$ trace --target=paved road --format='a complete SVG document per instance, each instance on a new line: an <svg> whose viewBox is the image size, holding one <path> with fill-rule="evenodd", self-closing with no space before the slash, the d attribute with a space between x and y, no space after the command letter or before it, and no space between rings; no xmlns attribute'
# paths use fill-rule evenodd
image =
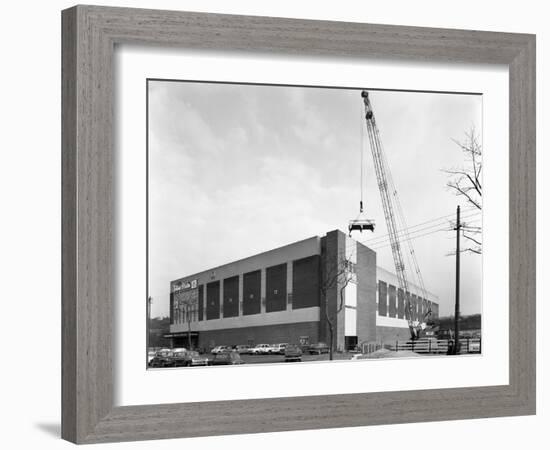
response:
<svg viewBox="0 0 550 450"><path fill-rule="evenodd" d="M242 354L241 359L247 364L255 364L278 363L285 362L284 355L248 355ZM327 354L316 355L302 354L302 362L319 361L329 361L329 355ZM352 354L340 354L334 353L334 360L351 359ZM213 358L213 355L206 355L209 359Z"/></svg>

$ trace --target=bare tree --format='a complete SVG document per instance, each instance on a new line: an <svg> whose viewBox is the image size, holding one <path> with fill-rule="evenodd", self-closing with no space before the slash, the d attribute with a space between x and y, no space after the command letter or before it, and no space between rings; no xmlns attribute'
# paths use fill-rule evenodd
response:
<svg viewBox="0 0 550 450"><path fill-rule="evenodd" d="M337 305L334 320L342 310L344 306L344 292L346 287L352 279L353 275L352 263L349 259L343 258L335 263L325 268L322 274L320 285L321 296L324 302L324 312L329 331L329 359L333 361L335 324L329 312L329 303L328 292L334 288L338 289L338 295L339 301Z"/></svg>
<svg viewBox="0 0 550 450"><path fill-rule="evenodd" d="M180 291L176 294L178 309L184 313L185 320L187 324L188 330L188 349L192 349L191 334L191 324L193 317L192 317L196 310L198 303L198 295L195 288L190 290L184 290Z"/></svg>
<svg viewBox="0 0 550 450"><path fill-rule="evenodd" d="M465 133L464 141L452 140L461 150L464 156L465 161L462 167L446 169L443 171L450 176L446 186L458 196L464 198L468 204L479 210L482 210L482 148L475 127L472 127L469 131ZM466 223L461 224L462 234L464 238L468 240L469 245L465 247L462 251L480 254L482 253L481 227Z"/></svg>

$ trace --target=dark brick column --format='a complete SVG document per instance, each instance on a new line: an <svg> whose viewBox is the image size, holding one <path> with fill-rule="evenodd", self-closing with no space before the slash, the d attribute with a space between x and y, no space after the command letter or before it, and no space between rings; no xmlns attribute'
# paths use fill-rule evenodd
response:
<svg viewBox="0 0 550 450"><path fill-rule="evenodd" d="M376 262L376 252L357 242L357 264L356 268L357 276L357 327L358 343L367 342L373 342L377 340L376 331L376 293L377 285Z"/></svg>
<svg viewBox="0 0 550 450"><path fill-rule="evenodd" d="M339 315L337 315L337 308L339 304L339 294L342 283L336 283L327 290L325 298L321 295L321 302L319 336L319 340L329 344L330 340L330 335L326 312L328 307L328 315L334 327L334 334L333 351L344 347L344 307ZM331 273L334 273L345 256L345 234L338 230L327 233L326 237L322 238L321 247L322 252L321 257L321 274L320 283L327 283Z"/></svg>

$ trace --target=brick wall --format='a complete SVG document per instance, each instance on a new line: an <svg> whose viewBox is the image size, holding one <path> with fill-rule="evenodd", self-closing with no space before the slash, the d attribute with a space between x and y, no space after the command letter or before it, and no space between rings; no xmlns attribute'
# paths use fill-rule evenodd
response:
<svg viewBox="0 0 550 450"><path fill-rule="evenodd" d="M299 344L301 337L308 336L310 344L319 342L319 322L305 322L301 323L283 324L265 326L241 328L225 329L199 332L199 347L207 350L218 345L255 345L265 343L269 344L280 343L290 343Z"/></svg>

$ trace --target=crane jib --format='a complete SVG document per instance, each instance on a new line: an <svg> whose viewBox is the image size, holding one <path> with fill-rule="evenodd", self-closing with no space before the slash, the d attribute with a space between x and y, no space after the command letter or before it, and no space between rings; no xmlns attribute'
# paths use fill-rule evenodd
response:
<svg viewBox="0 0 550 450"><path fill-rule="evenodd" d="M405 303L406 316L412 339L417 339L419 328L413 323L413 311L409 286L396 219L396 209L401 218L402 222L405 222L400 203L385 156L368 91L363 90L361 94L364 104L367 133L371 151L384 214L391 246L392 254L399 286L403 292ZM426 292L410 239L406 236L411 249L410 253L413 259L423 297L426 300Z"/></svg>

